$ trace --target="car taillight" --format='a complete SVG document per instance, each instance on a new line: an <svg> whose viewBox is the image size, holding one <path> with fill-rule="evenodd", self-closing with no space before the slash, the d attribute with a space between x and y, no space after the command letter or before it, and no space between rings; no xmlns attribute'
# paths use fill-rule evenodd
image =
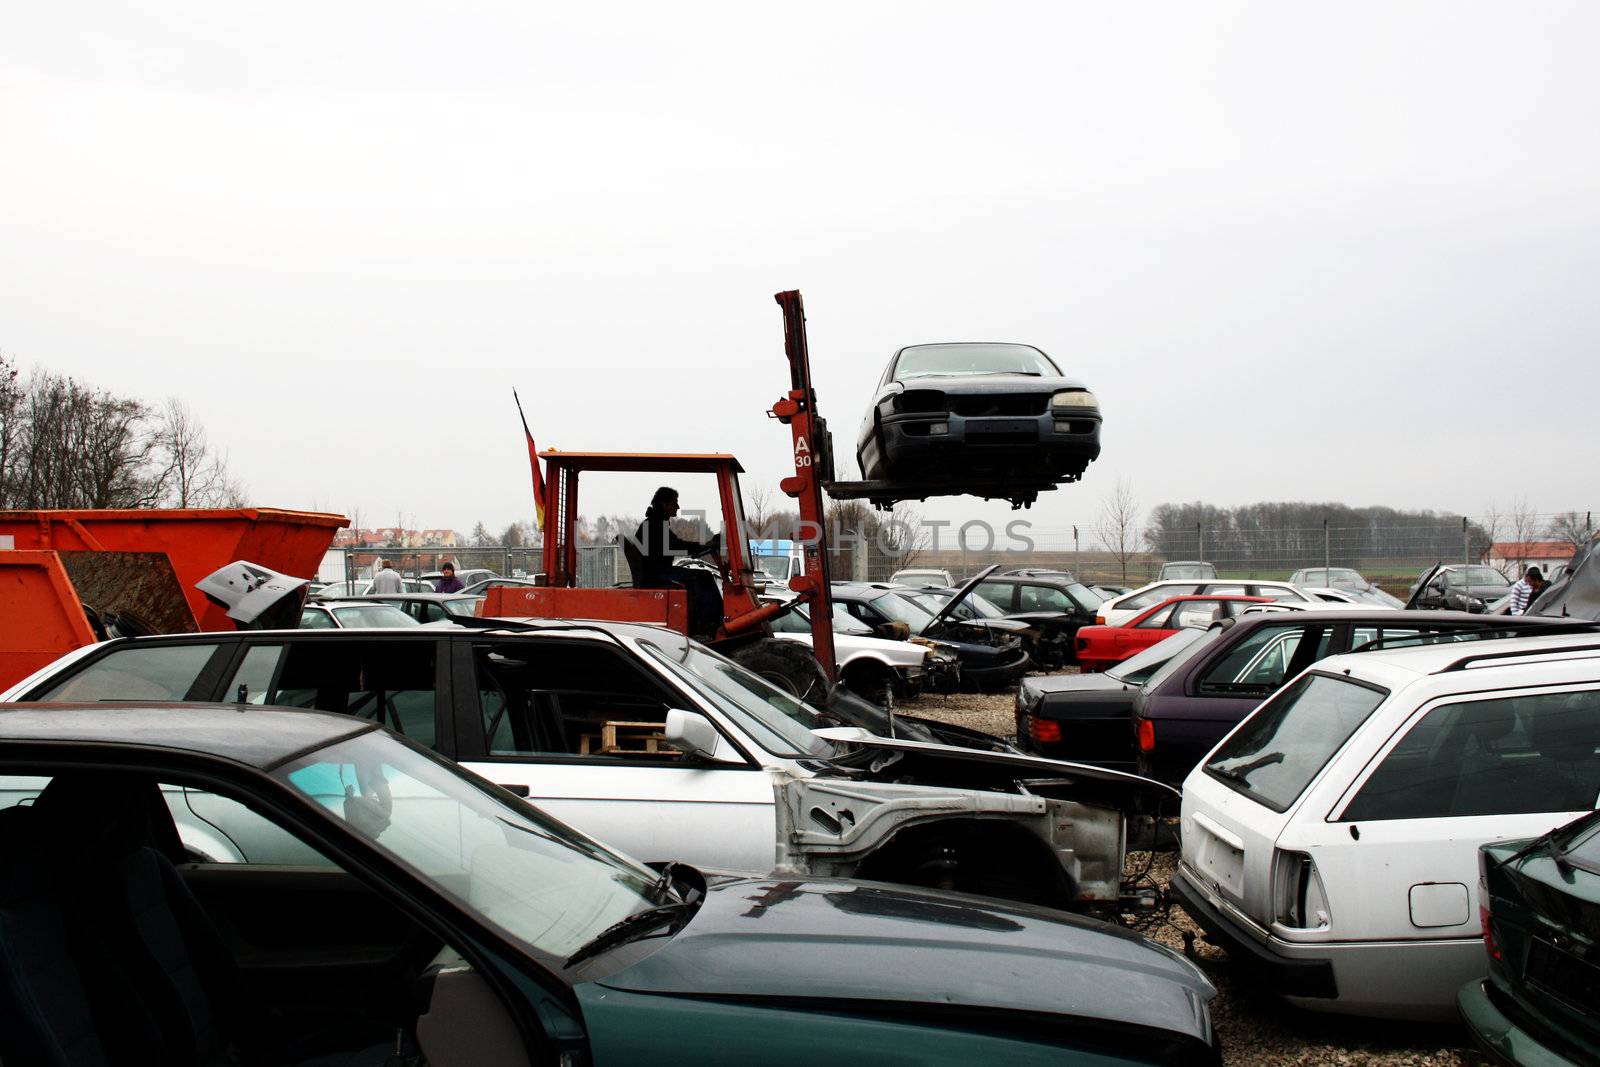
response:
<svg viewBox="0 0 1600 1067"><path fill-rule="evenodd" d="M1490 909L1486 905L1480 904L1480 921L1485 948L1492 960L1498 961L1502 960L1502 955L1495 941L1493 930L1493 926Z"/></svg>
<svg viewBox="0 0 1600 1067"><path fill-rule="evenodd" d="M1155 730L1153 720L1141 719L1137 723L1137 741L1140 752L1152 752L1155 745Z"/></svg>
<svg viewBox="0 0 1600 1067"><path fill-rule="evenodd" d="M1059 722L1052 720L1044 720L1037 718L1030 718L1029 733L1033 740L1040 742L1057 743L1062 740L1061 728Z"/></svg>
<svg viewBox="0 0 1600 1067"><path fill-rule="evenodd" d="M1324 929L1330 926L1329 908L1326 893L1312 858L1307 854L1295 851L1277 850L1274 857L1273 889L1276 900L1275 911L1277 922L1290 927L1302 929Z"/></svg>
<svg viewBox="0 0 1600 1067"><path fill-rule="evenodd" d="M1095 625L1105 625L1105 618L1103 614L1097 614L1095 618Z"/></svg>

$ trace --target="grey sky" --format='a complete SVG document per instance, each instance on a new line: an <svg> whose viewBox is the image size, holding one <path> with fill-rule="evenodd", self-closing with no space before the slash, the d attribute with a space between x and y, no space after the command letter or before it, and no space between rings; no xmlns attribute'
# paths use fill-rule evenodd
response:
<svg viewBox="0 0 1600 1067"><path fill-rule="evenodd" d="M390 4L208 4L156 15L108 5L7 5L0 19L0 351L125 392L186 398L262 504L360 510L365 523L498 527L529 514L525 455L509 389L517 385L543 447L734 451L769 486L785 473L788 436L762 414L787 384L775 290L803 289L820 400L846 456L874 379L899 344L959 338L1037 343L1103 397L1105 451L1082 485L1051 494L1029 517L1045 526L1087 521L1120 475L1143 501L1314 499L1473 511L1521 493L1543 511L1593 507L1600 483L1592 440L1600 309L1592 295L1600 246L1600 144L1593 135L1600 8L1579 4L1256 4L580 5ZM1010 518L1005 506L946 501L925 509L942 518ZM640 511L645 501L597 488L585 511Z"/></svg>

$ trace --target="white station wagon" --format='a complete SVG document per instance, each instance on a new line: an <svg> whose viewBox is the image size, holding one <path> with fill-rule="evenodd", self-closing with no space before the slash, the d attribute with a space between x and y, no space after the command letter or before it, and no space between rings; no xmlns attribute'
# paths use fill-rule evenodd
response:
<svg viewBox="0 0 1600 1067"><path fill-rule="evenodd" d="M1405 1018L1453 1019L1457 989L1486 972L1477 859L1479 845L1495 840L1537 837L1596 807L1600 788L1600 633L1566 633L1509 640L1438 643L1334 657L1321 661L1250 715L1203 760L1182 786L1182 857L1172 888L1183 906L1243 971L1256 971L1292 1003L1315 1010Z"/></svg>

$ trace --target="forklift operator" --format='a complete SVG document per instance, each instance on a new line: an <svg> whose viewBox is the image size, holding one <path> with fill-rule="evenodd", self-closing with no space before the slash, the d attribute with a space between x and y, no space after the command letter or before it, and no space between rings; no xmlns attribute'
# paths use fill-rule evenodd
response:
<svg viewBox="0 0 1600 1067"><path fill-rule="evenodd" d="M689 626L692 637L713 637L722 619L722 600L715 579L703 570L674 566L674 559L681 554L696 557L709 555L720 570L720 533L707 543L696 542L681 537L670 529L670 520L679 512L679 499L676 489L664 486L657 489L634 538L642 556L643 573L635 576L635 585L640 588L684 588L688 594Z"/></svg>

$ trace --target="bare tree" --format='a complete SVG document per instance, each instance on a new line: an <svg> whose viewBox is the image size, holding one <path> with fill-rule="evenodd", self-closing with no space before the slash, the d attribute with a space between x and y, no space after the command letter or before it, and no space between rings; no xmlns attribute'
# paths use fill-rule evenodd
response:
<svg viewBox="0 0 1600 1067"><path fill-rule="evenodd" d="M527 528L523 523L513 522L500 533L499 544L508 547L525 547L528 543L528 533Z"/></svg>
<svg viewBox="0 0 1600 1067"><path fill-rule="evenodd" d="M1579 513L1574 510L1554 515L1546 532L1549 538L1581 547L1593 538L1596 532L1592 522L1592 513Z"/></svg>
<svg viewBox="0 0 1600 1067"><path fill-rule="evenodd" d="M229 474L225 457L210 446L205 430L199 424L188 407L178 397L170 397L162 408L155 432L156 451L163 468L158 477L159 502L172 507L237 507L245 503L242 488Z"/></svg>
<svg viewBox="0 0 1600 1067"><path fill-rule="evenodd" d="M1120 565L1122 582L1126 584L1129 561L1137 554L1145 535L1140 528L1141 512L1131 485L1126 479L1119 479L1111 495L1102 501L1095 528L1096 535L1101 544Z"/></svg>
<svg viewBox="0 0 1600 1067"><path fill-rule="evenodd" d="M484 522L480 520L474 526L470 538L471 546L480 548L494 546L494 540Z"/></svg>
<svg viewBox="0 0 1600 1067"><path fill-rule="evenodd" d="M752 480L748 485L744 501L744 511L748 537L760 539L772 536L769 530L773 517L772 490L764 484Z"/></svg>
<svg viewBox="0 0 1600 1067"><path fill-rule="evenodd" d="M1524 568L1529 543L1545 535L1547 527L1540 523L1538 515L1525 498L1518 497L1508 505L1490 504L1486 509L1482 527L1490 543L1477 555L1484 561L1495 560L1494 565L1508 578L1517 579ZM1497 544L1500 548L1499 552L1493 551Z"/></svg>
<svg viewBox="0 0 1600 1067"><path fill-rule="evenodd" d="M21 436L23 390L20 383L20 374L13 362L0 353L0 507L12 506L12 491L17 444Z"/></svg>

